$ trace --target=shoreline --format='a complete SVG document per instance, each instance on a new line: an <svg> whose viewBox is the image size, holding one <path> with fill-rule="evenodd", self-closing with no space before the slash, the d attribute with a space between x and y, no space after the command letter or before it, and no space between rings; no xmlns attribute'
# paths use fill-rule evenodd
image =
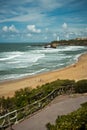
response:
<svg viewBox="0 0 87 130"><path fill-rule="evenodd" d="M46 74L51 72L60 71L74 65L77 63L78 63L80 57L86 54L87 54L87 53L82 53L84 54L80 54L80 55L76 60L75 62L71 64L61 68L57 69L44 72L38 73L33 75L29 75L17 78L12 79L8 79L2 80L0 81L0 85L3 84L11 82L15 82L21 80L27 79L28 77L28 79L39 75Z"/></svg>
<svg viewBox="0 0 87 130"><path fill-rule="evenodd" d="M87 79L87 53L85 53L81 55L75 63L65 67L61 69L48 72L41 73L36 75L30 76L25 77L20 79L8 80L9 81L0 82L0 97L4 96L6 97L10 96L8 97L12 97L14 95L15 91L19 90L19 89L28 87L33 88L37 88L35 87L40 86L44 84L49 83L58 79L68 79L77 81L83 79Z"/></svg>

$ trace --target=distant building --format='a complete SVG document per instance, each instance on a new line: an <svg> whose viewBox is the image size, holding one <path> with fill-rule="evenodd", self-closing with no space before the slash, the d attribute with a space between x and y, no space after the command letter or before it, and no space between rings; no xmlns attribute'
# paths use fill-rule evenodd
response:
<svg viewBox="0 0 87 130"><path fill-rule="evenodd" d="M76 38L76 40L87 40L87 37L83 37L81 38Z"/></svg>
<svg viewBox="0 0 87 130"><path fill-rule="evenodd" d="M59 41L60 40L59 37L58 35L56 40Z"/></svg>

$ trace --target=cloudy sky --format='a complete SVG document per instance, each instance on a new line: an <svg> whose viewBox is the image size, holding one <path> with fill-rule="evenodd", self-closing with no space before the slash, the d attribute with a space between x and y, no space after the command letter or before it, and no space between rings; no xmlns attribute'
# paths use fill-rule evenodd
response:
<svg viewBox="0 0 87 130"><path fill-rule="evenodd" d="M69 39L79 37L87 37L87 0L0 0L0 42L46 42L54 40L56 40L57 37L61 39Z"/></svg>

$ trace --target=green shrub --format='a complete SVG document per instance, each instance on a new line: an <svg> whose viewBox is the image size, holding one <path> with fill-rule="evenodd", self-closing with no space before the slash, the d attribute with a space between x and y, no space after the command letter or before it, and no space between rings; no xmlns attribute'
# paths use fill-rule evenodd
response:
<svg viewBox="0 0 87 130"><path fill-rule="evenodd" d="M71 113L67 115L58 116L58 118L56 120L55 124L53 125L49 123L46 125L47 129L48 130L86 130L87 128L87 102L84 104L82 104L82 107L78 109L78 110Z"/></svg>
<svg viewBox="0 0 87 130"><path fill-rule="evenodd" d="M87 91L87 80L79 80L81 81L77 81L75 87L75 92L80 93L86 93Z"/></svg>
<svg viewBox="0 0 87 130"><path fill-rule="evenodd" d="M66 90L63 91L66 92L71 88L71 90L72 90L73 87L76 93L82 93L87 92L87 80L81 80L75 83L75 81L73 80L58 80L60 79L57 80L50 83L48 83L44 85L43 84L40 88L39 86L35 89L27 88L21 89L15 92L15 93L14 97L10 98L8 97L7 99L3 97L1 98L0 99L0 107L2 110L0 112L1 115L5 114L6 112L7 114L7 110L10 111L20 108L33 103L36 101L37 101L45 97L49 94L56 89L62 88ZM73 91L71 91L69 92L71 93Z"/></svg>

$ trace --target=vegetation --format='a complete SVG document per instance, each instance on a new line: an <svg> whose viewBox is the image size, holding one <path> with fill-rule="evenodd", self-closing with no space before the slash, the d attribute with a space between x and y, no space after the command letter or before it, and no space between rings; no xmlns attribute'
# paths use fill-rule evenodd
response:
<svg viewBox="0 0 87 130"><path fill-rule="evenodd" d="M71 113L71 114L60 116L58 116L54 125L49 123L46 125L47 129L48 130L86 130L87 128L87 102L85 103L83 103L81 108L76 111ZM86 93L87 91L87 80L82 80L78 81L73 85L74 91L76 93Z"/></svg>
<svg viewBox="0 0 87 130"><path fill-rule="evenodd" d="M82 93L87 92L87 80L81 80L77 82L76 82L72 80L56 80L56 81L49 83L46 84L41 86L40 88L39 86L35 89L27 88L18 90L17 92L16 90L14 97L11 98L7 97L9 98L1 97L0 100L0 114L3 115L9 111L13 111L13 110L21 108L27 105L29 105L45 97L49 94L54 90L55 90L59 88L63 88L63 91L67 93L69 92L70 93L74 92L75 93Z"/></svg>
<svg viewBox="0 0 87 130"><path fill-rule="evenodd" d="M78 93L83 93L87 92L87 80L82 80L78 81L75 85L75 92Z"/></svg>
<svg viewBox="0 0 87 130"><path fill-rule="evenodd" d="M32 114L45 106L49 103L57 96L61 94L81 93L87 92L87 80L81 80L77 82L76 82L73 80L56 80L56 81L42 85L40 88L39 86L35 89L27 88L21 89L18 91L16 91L14 97L10 98L1 97L0 100L0 115L1 115L0 119L0 123L2 127L3 128L5 128L9 126L7 125L14 124L14 122L25 118L27 116L31 114ZM71 119L75 119L72 113L71 117L69 117L69 119L66 119L66 117L67 116L59 117L61 123L62 117L64 121L65 118L66 120L64 126L66 125L69 120L70 119L73 122ZM51 125L49 122L47 125L47 129L50 130L57 130L56 127L55 125ZM85 108L87 105L87 104L84 104L81 106ZM68 127L66 126L66 128L70 127L69 128L72 126L69 124L68 123ZM85 115L81 113L83 116L82 115L82 119L84 115L84 119L85 117ZM85 113L85 111L83 108L82 112ZM63 130L61 125L61 129L57 129L59 130ZM81 127L86 127L84 124ZM77 115L78 118L79 120L79 115ZM8 114L6 113L11 112ZM3 122L3 120L4 121L4 125ZM10 124L9 122L10 119ZM80 129L80 125L79 127ZM87 115L87 112L86 113ZM6 116L3 116L4 115ZM83 123L83 120L82 121ZM3 124L3 127L2 125Z"/></svg>
<svg viewBox="0 0 87 130"><path fill-rule="evenodd" d="M55 43L59 45L74 45L87 46L87 39L78 39L80 40L76 39L72 39L70 40L63 40L57 41L53 41L52 44Z"/></svg>
<svg viewBox="0 0 87 130"><path fill-rule="evenodd" d="M47 129L48 130L86 130L87 128L87 102L83 104L82 103L82 107L76 111L73 112L67 115L59 116L58 117L56 120L55 125L53 125L49 123L46 125Z"/></svg>

